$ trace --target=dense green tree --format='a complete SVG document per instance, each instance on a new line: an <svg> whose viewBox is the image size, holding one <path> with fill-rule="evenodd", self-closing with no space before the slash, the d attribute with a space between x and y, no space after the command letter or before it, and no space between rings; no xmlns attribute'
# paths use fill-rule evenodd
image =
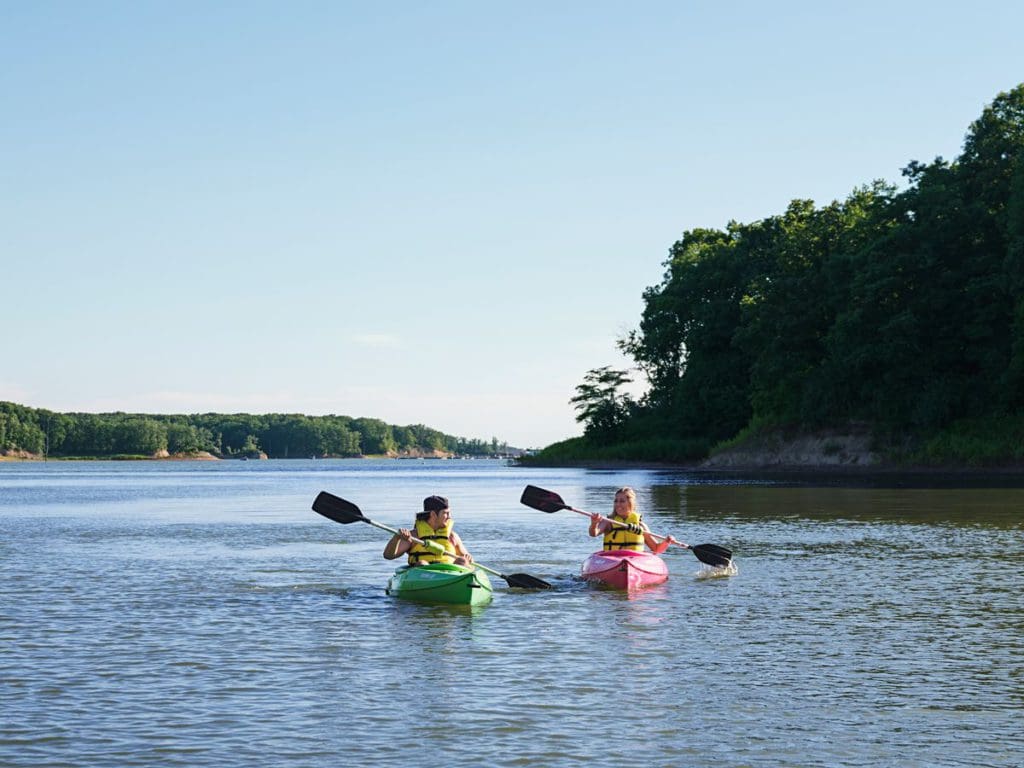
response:
<svg viewBox="0 0 1024 768"><path fill-rule="evenodd" d="M328 417L321 422L321 432L322 446L324 455L341 457L356 456L360 455L359 434L348 428L348 419L343 420L332 417Z"/></svg>
<svg viewBox="0 0 1024 768"><path fill-rule="evenodd" d="M115 447L113 423L111 419L95 414L73 414L73 420L61 449L62 455L81 456L97 456L112 455L116 452Z"/></svg>
<svg viewBox="0 0 1024 768"><path fill-rule="evenodd" d="M172 454L185 454L211 450L213 446L213 440L209 430L186 423L171 422L166 425L167 439L167 450Z"/></svg>
<svg viewBox="0 0 1024 768"><path fill-rule="evenodd" d="M850 401L843 377L829 366L829 334L839 316L851 303L850 287L854 272L847 254L858 254L891 226L892 187L879 182L854 191L847 199L817 210L810 201L794 201L784 215L761 222L761 228L771 234L751 246L760 272L749 284L741 303L743 320L732 341L750 361L750 400L753 417L782 422L820 423L849 418Z"/></svg>
<svg viewBox="0 0 1024 768"><path fill-rule="evenodd" d="M220 451L226 455L238 454L247 449L260 433L266 430L263 421L247 414L234 414L229 417L212 415L215 426L213 433L219 436Z"/></svg>
<svg viewBox="0 0 1024 768"><path fill-rule="evenodd" d="M166 428L158 421L148 418L129 417L124 419L118 424L113 437L116 453L136 455L151 455L159 451L166 450L168 444Z"/></svg>
<svg viewBox="0 0 1024 768"><path fill-rule="evenodd" d="M244 457L258 457L262 452L261 448L255 436L251 434L247 436L245 441L241 447L237 450L237 455Z"/></svg>
<svg viewBox="0 0 1024 768"><path fill-rule="evenodd" d="M308 417L295 414L272 414L266 418L265 426L256 434L252 434L253 440L249 443L257 443L270 456L277 458L306 458L313 456L324 455L324 445L321 432L317 423ZM246 452L252 452L251 446Z"/></svg>
<svg viewBox="0 0 1024 768"><path fill-rule="evenodd" d="M11 403L0 403L0 435L0 448L19 450L23 450L34 453L42 453L45 446L45 435L38 422L38 417L33 410Z"/></svg>
<svg viewBox="0 0 1024 768"><path fill-rule="evenodd" d="M620 391L621 387L632 381L627 371L613 369L609 365L586 372L584 382L576 387L577 394L570 400L577 412L576 420L585 425L584 435L598 443L612 442L621 436L621 429L629 415L632 404L630 397ZM495 437L492 441L492 451L497 452L499 443Z"/></svg>
<svg viewBox="0 0 1024 768"><path fill-rule="evenodd" d="M1024 155L1017 159L1010 187L1010 197L1007 207L1007 255L1005 267L1006 289L1011 296L1012 314L1008 365L1001 387L1002 395L1001 399L1008 411L1024 407Z"/></svg>
<svg viewBox="0 0 1024 768"><path fill-rule="evenodd" d="M659 434L675 436L700 434L731 435L747 421L750 414L749 357L732 342L743 320L741 303L758 272L752 244L764 236L760 226L745 228L733 223L726 232L703 229L685 233L682 239L672 246L663 283L644 292L645 307L639 330L620 341L621 349L632 356L652 385L637 415Z"/></svg>
<svg viewBox="0 0 1024 768"><path fill-rule="evenodd" d="M414 433L408 426L394 426L392 430L394 440L398 451L404 453L414 451L417 446L417 442Z"/></svg>
<svg viewBox="0 0 1024 768"><path fill-rule="evenodd" d="M387 455L397 452L397 446L392 431L391 426L380 420L371 418L358 418L353 420L353 426L361 436L360 442L364 454L375 455Z"/></svg>

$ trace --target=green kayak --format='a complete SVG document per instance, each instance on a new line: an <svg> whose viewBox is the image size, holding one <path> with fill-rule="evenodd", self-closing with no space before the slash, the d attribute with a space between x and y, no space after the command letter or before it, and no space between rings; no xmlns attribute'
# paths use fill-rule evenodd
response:
<svg viewBox="0 0 1024 768"><path fill-rule="evenodd" d="M489 602L492 597L492 587L486 573L481 570L452 564L435 563L425 565L400 567L389 579L386 591L391 596L419 602L465 605L479 605Z"/></svg>

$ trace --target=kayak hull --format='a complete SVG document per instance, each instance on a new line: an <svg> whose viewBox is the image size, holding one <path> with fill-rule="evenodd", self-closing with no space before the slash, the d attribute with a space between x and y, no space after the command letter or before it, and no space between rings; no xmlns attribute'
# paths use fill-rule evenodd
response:
<svg viewBox="0 0 1024 768"><path fill-rule="evenodd" d="M655 585L664 582L668 577L668 567L661 558L651 553L625 550L598 551L589 556L582 566L582 577L588 581L615 589L631 591Z"/></svg>
<svg viewBox="0 0 1024 768"><path fill-rule="evenodd" d="M388 580L386 593L397 598L418 602L463 605L482 605L492 600L492 586L486 573L477 569L451 564L435 563L412 567L403 565Z"/></svg>

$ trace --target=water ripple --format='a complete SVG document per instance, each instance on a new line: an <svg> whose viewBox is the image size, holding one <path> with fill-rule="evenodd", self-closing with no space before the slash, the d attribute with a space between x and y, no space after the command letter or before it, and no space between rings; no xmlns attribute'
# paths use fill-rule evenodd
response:
<svg viewBox="0 0 1024 768"><path fill-rule="evenodd" d="M358 471L346 463L343 469L145 471L106 466L57 472L29 468L0 478L0 765L21 766L396 766L455 759L491 766L789 766L942 765L1017 766L1024 762L1018 718L1024 707L1024 584L1019 492L822 488L667 483L665 474L497 469ZM344 481L347 495L406 510L437 487L465 503L457 524L479 560L507 572L529 572L555 584L552 591L511 590L497 577L494 603L481 609L403 604L382 593L391 565L379 557L386 536L368 526L336 526L309 513L309 501L323 483ZM734 548L740 569L729 578L710 578L689 552L669 553L670 581L635 595L595 590L578 578L580 562L594 545L577 515L539 515L515 506L525 481L557 488L599 508L618 484L636 484L653 529ZM382 522L405 522L405 515L384 512Z"/></svg>

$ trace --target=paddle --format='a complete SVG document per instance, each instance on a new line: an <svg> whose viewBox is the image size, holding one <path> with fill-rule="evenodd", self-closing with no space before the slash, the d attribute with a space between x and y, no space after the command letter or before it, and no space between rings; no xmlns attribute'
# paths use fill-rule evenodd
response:
<svg viewBox="0 0 1024 768"><path fill-rule="evenodd" d="M376 522L364 516L356 505L325 491L321 491L313 502L312 509L318 513L338 523L347 524L355 522L363 522L396 535L398 530ZM506 575L474 561L473 566L504 579L510 587L529 589L547 589L553 587L549 583L528 574L516 574ZM428 542L412 537L412 541L443 553L444 547L434 542Z"/></svg>
<svg viewBox="0 0 1024 768"><path fill-rule="evenodd" d="M532 485L527 485L520 500L522 504L547 513L553 513L564 509L590 517L589 513L566 504L558 494ZM692 546L681 542L672 542L682 548L690 550L701 562L716 567L728 566L731 562L732 552L726 548L712 544L704 544ZM602 517L603 520L620 527L627 527L626 524L607 517ZM666 540L667 536L650 533L655 539Z"/></svg>

